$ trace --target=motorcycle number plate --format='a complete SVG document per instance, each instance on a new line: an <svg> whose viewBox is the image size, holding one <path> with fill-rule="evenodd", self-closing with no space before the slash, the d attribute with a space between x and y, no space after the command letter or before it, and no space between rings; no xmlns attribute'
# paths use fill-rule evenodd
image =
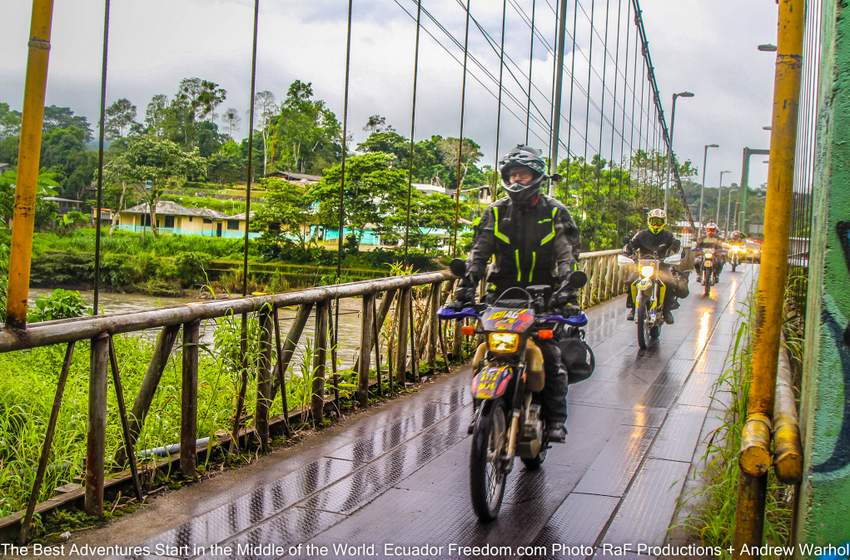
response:
<svg viewBox="0 0 850 560"><path fill-rule="evenodd" d="M501 396L504 392L510 379L512 370L509 366L493 366L484 368L473 378L472 385L472 393L474 398L484 400L492 399Z"/></svg>

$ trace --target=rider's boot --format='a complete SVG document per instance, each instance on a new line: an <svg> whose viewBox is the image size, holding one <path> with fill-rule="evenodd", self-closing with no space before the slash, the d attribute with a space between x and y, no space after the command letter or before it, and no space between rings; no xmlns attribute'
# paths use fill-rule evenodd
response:
<svg viewBox="0 0 850 560"><path fill-rule="evenodd" d="M563 422L552 422L548 424L547 432L548 440L552 443L564 443L568 432Z"/></svg>
<svg viewBox="0 0 850 560"><path fill-rule="evenodd" d="M627 313L626 320L629 321L633 321L635 318L635 311L634 307L630 307L632 308L628 308Z"/></svg>
<svg viewBox="0 0 850 560"><path fill-rule="evenodd" d="M664 320L666 324L674 324L674 319L672 311L668 308L669 309L664 309L663 314Z"/></svg>

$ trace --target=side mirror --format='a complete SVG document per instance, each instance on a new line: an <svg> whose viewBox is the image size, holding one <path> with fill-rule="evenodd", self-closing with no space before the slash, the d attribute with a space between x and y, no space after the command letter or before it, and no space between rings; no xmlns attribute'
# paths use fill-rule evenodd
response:
<svg viewBox="0 0 850 560"><path fill-rule="evenodd" d="M586 285L588 278L585 272L579 270L571 273L567 281L567 287L572 290L576 290L581 288Z"/></svg>
<svg viewBox="0 0 850 560"><path fill-rule="evenodd" d="M456 277L461 278L465 276L467 268L464 260L455 258L451 261L449 267L451 271Z"/></svg>

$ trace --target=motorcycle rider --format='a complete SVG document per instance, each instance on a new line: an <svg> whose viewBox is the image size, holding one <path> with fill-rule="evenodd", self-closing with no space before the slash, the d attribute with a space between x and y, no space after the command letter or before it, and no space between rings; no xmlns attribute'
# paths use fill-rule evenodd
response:
<svg viewBox="0 0 850 560"><path fill-rule="evenodd" d="M697 252L697 256L694 265L697 272L697 281L702 284L702 253L698 250L705 249L713 249L715 257L715 273L716 281L719 281L719 277L725 261L725 252L723 243L718 234L718 228L715 223L709 222L705 227L705 236L697 242L696 246Z"/></svg>
<svg viewBox="0 0 850 560"><path fill-rule="evenodd" d="M623 249L624 253L630 257L635 258L636 254L644 258L658 258L661 262L658 273L660 280L666 285L671 288L664 299L663 312L665 323L674 324L672 309L678 308L677 295L687 297L677 273L669 266L663 263L664 258L681 251L681 243L666 227L666 213L663 209L657 208L649 211L647 219L648 229L637 232L628 242ZM627 320L634 321L635 311L632 293L630 288L627 292ZM628 281L629 286L637 277L637 270Z"/></svg>
<svg viewBox="0 0 850 560"><path fill-rule="evenodd" d="M566 289L567 277L575 269L579 232L567 208L556 200L539 192L547 179L546 166L539 150L519 144L499 161L502 180L508 195L491 204L482 216L467 262L467 272L454 294L454 306L459 307L474 301L477 283L487 274L488 299L493 300L508 288L535 285L553 285L553 305L557 307L575 302L575 293ZM562 362L560 348L555 340L537 341L544 357L545 385L540 396L547 421L550 442L564 442L566 435L566 416L567 372ZM487 272L487 264L492 256L496 257Z"/></svg>

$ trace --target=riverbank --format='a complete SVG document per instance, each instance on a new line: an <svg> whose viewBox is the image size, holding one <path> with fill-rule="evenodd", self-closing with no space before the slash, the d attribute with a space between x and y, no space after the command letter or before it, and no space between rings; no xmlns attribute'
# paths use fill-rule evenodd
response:
<svg viewBox="0 0 850 560"><path fill-rule="evenodd" d="M243 240L193 236L165 235L157 236L117 231L102 237L101 286L106 290L161 296L198 294L204 286L216 294L242 292ZM337 282L337 252L321 247L272 247L260 240L249 243L248 260L248 291L278 292L298 288ZM48 232L37 232L34 237L31 282L34 287L51 288L87 289L93 285L95 262L95 234L93 228L86 228L64 235ZM387 276L399 258L393 251L379 250L344 255L339 281L346 282ZM412 255L411 261L417 271L433 270L436 265L427 255ZM0 243L8 244L7 235Z"/></svg>

